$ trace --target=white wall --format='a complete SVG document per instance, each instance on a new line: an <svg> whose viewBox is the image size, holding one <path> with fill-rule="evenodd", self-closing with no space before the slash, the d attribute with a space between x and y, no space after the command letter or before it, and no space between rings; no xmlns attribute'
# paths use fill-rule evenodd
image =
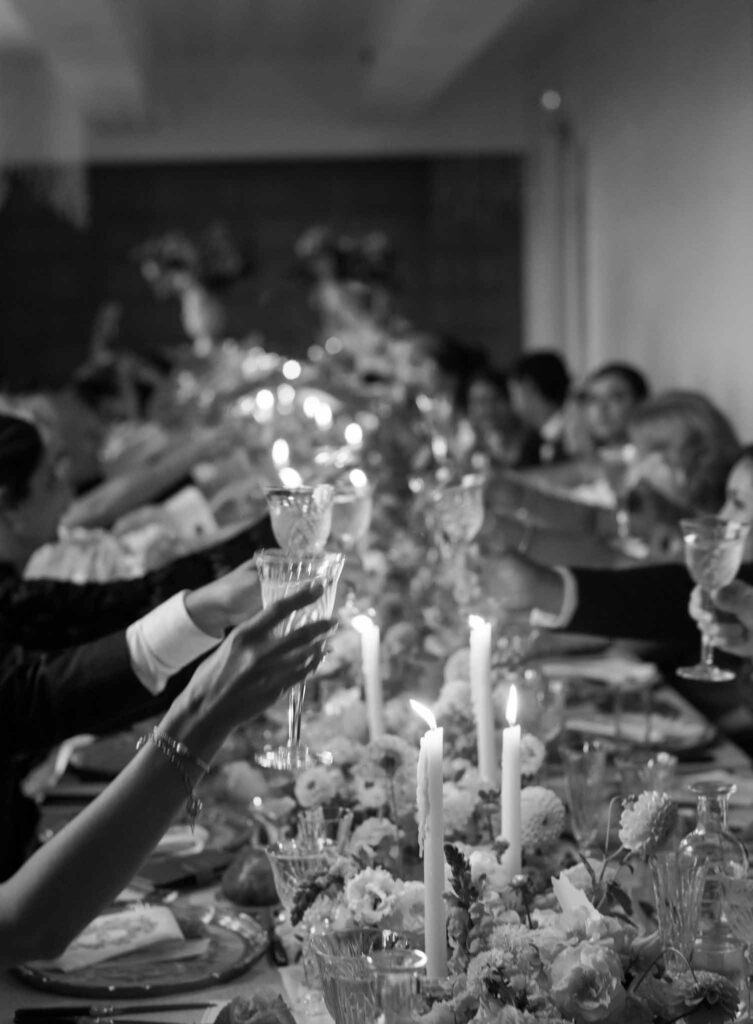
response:
<svg viewBox="0 0 753 1024"><path fill-rule="evenodd" d="M572 134L561 159L582 155L581 210L576 196L562 202L551 133L542 132L531 166L527 303L530 346L562 344L580 370L617 355L647 367L657 387L682 386L706 390L734 419L745 439L753 439L753 3L743 0L606 0L541 60L531 100L544 88L558 88L564 97L563 113ZM577 251L580 231L585 256L578 283L566 279L573 268L557 260L566 245ZM579 336L575 336L562 309L564 302L583 304ZM531 107L531 123L540 123L541 115Z"/></svg>

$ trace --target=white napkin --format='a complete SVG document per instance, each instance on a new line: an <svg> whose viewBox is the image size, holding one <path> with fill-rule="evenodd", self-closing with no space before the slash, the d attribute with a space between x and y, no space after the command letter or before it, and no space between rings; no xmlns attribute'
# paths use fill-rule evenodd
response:
<svg viewBox="0 0 753 1024"><path fill-rule="evenodd" d="M166 907L139 906L114 913L102 915L90 923L68 947L61 956L51 961L37 961L32 965L40 969L61 971L67 973L163 943L169 940L186 943L182 932L172 912Z"/></svg>
<svg viewBox="0 0 753 1024"><path fill-rule="evenodd" d="M661 679L658 670L654 664L633 659L617 654L610 654L598 657L569 658L565 661L543 661L539 667L548 677L560 679L592 679L603 682L612 687L629 690L651 685Z"/></svg>

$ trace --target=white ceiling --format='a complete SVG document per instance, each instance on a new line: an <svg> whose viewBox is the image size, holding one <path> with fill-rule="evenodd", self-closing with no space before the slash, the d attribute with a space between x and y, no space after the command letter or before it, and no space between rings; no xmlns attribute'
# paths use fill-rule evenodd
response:
<svg viewBox="0 0 753 1024"><path fill-rule="evenodd" d="M521 62L567 28L590 6L603 0L0 0L0 60L4 51L37 53L47 59L71 92L86 122L93 128L144 124L159 101L163 82L178 71L187 85L180 101L188 108L207 88L207 68L216 67L218 74L257 61L293 67L300 61L346 61L361 70L352 87L366 118L387 111L391 116L412 115L438 100L493 45L500 59ZM194 65L202 67L201 82L195 81L196 95L192 95L191 70Z"/></svg>

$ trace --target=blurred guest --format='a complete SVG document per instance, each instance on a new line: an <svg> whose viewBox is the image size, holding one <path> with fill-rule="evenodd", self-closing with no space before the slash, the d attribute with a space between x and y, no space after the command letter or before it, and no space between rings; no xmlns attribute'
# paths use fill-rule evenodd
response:
<svg viewBox="0 0 753 1024"><path fill-rule="evenodd" d="M629 436L637 451L635 482L641 481L684 512L700 513L717 511L724 503L726 479L740 452L740 444L732 426L724 414L702 393L678 390L665 392L645 401L634 411L629 421Z"/></svg>
<svg viewBox="0 0 753 1024"><path fill-rule="evenodd" d="M521 452L519 465L524 466L547 464L563 461L569 454L566 448L564 407L569 393L570 377L563 360L556 352L543 350L523 355L509 372L509 392L513 410L520 420L529 430L529 436Z"/></svg>
<svg viewBox="0 0 753 1024"><path fill-rule="evenodd" d="M628 442L628 422L631 414L649 395L648 383L644 375L637 369L629 364L614 362L601 366L587 377L582 388L580 401L587 438L593 447L624 445Z"/></svg>
<svg viewBox="0 0 753 1024"><path fill-rule="evenodd" d="M21 573L34 550L55 537L59 522L71 499L65 456L46 446L39 431L31 422L0 414L0 639L38 649L52 649L88 640L119 629L177 591L201 585L252 556L257 548L276 545L267 519L204 552L186 556L140 578L100 584L72 584L46 579L24 580Z"/></svg>

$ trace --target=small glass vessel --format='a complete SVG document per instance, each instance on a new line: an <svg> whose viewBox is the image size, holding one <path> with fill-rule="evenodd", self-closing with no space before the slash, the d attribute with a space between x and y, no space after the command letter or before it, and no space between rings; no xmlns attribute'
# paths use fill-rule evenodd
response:
<svg viewBox="0 0 753 1024"><path fill-rule="evenodd" d="M678 852L678 863L706 865L706 875L702 893L698 930L693 949L692 968L712 971L725 975L742 987L745 979L744 945L729 926L725 906L725 881L744 878L748 870L748 857L745 847L727 828L728 802L736 786L711 782L699 782L688 788L697 796L697 821L695 829L680 842Z"/></svg>

